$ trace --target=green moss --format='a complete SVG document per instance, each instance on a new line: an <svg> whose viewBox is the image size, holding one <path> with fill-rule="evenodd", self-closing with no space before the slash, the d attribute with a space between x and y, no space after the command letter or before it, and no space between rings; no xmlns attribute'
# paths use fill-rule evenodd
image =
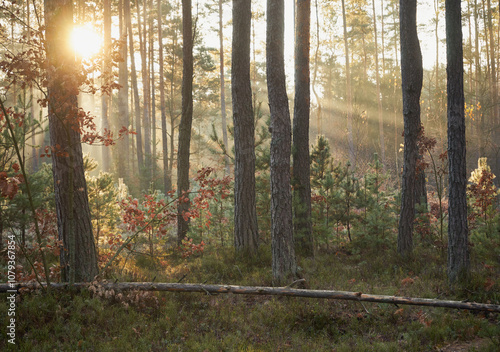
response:
<svg viewBox="0 0 500 352"><path fill-rule="evenodd" d="M304 298L233 295L211 295L196 293L159 293L148 297L144 305L121 301L116 296L109 299L94 297L89 293L56 292L52 294L32 293L22 295L16 307L16 351L127 351L174 351L181 350L204 351L274 351L278 350L315 351L414 351L433 350L440 346L482 339L481 350L492 351L500 344L500 321L498 316L439 308L403 306L347 301L317 300ZM301 272L309 289L330 289L379 294L398 294L407 296L449 299L479 298L485 302L499 303L498 290L487 285L487 279L493 277L496 268L484 270L480 265L473 268L477 274L468 286L454 292L449 289L439 252L434 252L429 248L418 248L412 261L405 263L393 256L366 250L354 255L351 247L347 246L333 251L320 253L313 259L298 259ZM157 276L157 281L175 282L185 274L184 282L203 282L248 285L270 285L270 247L262 246L259 258L237 257L232 249L207 250L203 256L190 259L170 258L167 269L154 271L149 268L138 269L137 274L146 277ZM0 325L6 326L8 316L6 305L0 304ZM9 350L7 342L0 338L0 350Z"/></svg>

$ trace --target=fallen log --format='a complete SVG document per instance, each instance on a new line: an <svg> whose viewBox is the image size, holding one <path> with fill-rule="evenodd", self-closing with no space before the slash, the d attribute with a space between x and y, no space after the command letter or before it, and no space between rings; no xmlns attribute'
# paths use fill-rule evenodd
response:
<svg viewBox="0 0 500 352"><path fill-rule="evenodd" d="M92 285L101 287L106 290L124 291L129 290L152 291L187 292L197 292L209 294L232 294L265 295L300 297L323 299L350 300L355 301L393 304L427 306L482 311L493 312L500 313L500 305L471 302L408 297L366 294L361 292L356 292L325 290L296 289L288 287L263 287L247 286L200 284L176 283L127 282L118 283L102 282L96 283L76 283L71 286L67 283L50 283L52 289L67 289L71 287L78 290L89 288ZM39 283L20 283L16 284L0 284L0 293L14 293L24 289L31 290L40 288Z"/></svg>

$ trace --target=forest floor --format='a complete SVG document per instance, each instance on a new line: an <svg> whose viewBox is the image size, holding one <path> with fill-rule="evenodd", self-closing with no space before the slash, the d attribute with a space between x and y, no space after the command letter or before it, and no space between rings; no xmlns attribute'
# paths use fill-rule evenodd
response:
<svg viewBox="0 0 500 352"><path fill-rule="evenodd" d="M315 351L500 351L500 314L475 312L452 309L288 297L231 295L212 295L193 293L84 291L80 292L55 292L48 295L37 291L20 295L16 304L16 346L10 345L4 337L8 322L7 305L0 304L0 324L3 328L0 350L41 351ZM500 304L499 264L497 259L487 262L474 260L471 280L467 285L452 290L446 281L444 253L436 248L419 248L412 260L403 261L388 247L360 249L352 244L317 253L314 259L301 259L298 263L307 288L351 291L375 294L471 301ZM270 247L263 245L257 259L237 258L231 249L208 246L202 256L184 258L172 255L156 262L143 258L109 274L109 280L128 281L182 282L266 286L272 286Z"/></svg>

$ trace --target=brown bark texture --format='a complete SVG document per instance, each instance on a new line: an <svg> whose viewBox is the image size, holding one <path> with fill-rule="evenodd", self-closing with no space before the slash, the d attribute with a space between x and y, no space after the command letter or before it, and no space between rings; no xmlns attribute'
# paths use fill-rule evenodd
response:
<svg viewBox="0 0 500 352"><path fill-rule="evenodd" d="M271 132L270 166L271 170L271 209L272 263L273 280L278 284L283 281L289 276L296 276L296 264L293 234L290 162L291 144L291 126L288 99L286 91L284 64L284 0L267 0L267 29L266 40L267 82L271 122L270 126Z"/></svg>
<svg viewBox="0 0 500 352"><path fill-rule="evenodd" d="M191 0L182 0L183 36L183 68L182 91L182 113L179 128L179 136L177 166L177 188L179 197L189 190L189 163L190 149L191 133L193 113L193 97L192 93L193 83L193 40ZM188 220L184 218L183 213L189 209L190 201L180 201L178 204L178 227L177 232L179 245L186 235L189 228Z"/></svg>
<svg viewBox="0 0 500 352"><path fill-rule="evenodd" d="M166 111L165 88L164 76L163 47L162 15L162 0L157 0L158 22L158 34L159 56L159 79L160 101L162 146L163 164L163 175L164 191L165 193L171 190L172 185L169 170L168 155L168 141L167 134Z"/></svg>
<svg viewBox="0 0 500 352"><path fill-rule="evenodd" d="M293 181L294 199L293 203L294 211L294 232L297 251L307 256L314 256L314 250L312 230L311 209L310 161L309 150L309 130L310 108L310 64L309 60L310 46L310 26L311 4L310 0L298 0L296 14L295 45L295 93L293 123Z"/></svg>
<svg viewBox="0 0 500 352"><path fill-rule="evenodd" d="M111 44L111 0L104 0L103 3L104 50L102 79L101 77L101 84L106 86L110 84L112 80ZM109 130L110 128L111 105L111 96L107 93L103 92L101 96L101 108L102 128ZM111 148L108 146L101 146L102 158L102 162L101 169L106 172L111 172Z"/></svg>
<svg viewBox="0 0 500 352"><path fill-rule="evenodd" d="M119 0L119 17L120 39L122 42L120 53L123 59L119 62L119 84L121 87L118 93L118 115L115 120L116 122L116 126L119 130L122 126L129 127L130 123L129 118L129 109L128 105L129 89L128 79L127 32L127 28L125 18L125 11L123 3L124 0ZM128 183L130 176L130 168L129 164L130 156L130 145L129 147L130 140L129 135L125 134L122 139L118 140L114 149L117 157L117 165L116 169L118 176L125 179L125 183Z"/></svg>
<svg viewBox="0 0 500 352"><path fill-rule="evenodd" d="M143 115L144 137L144 169L143 176L145 184L142 186L145 188L149 187L149 182L151 178L152 161L151 140L151 119L150 112L151 102L150 87L149 62L147 52L147 17L146 13L147 5L146 0L143 0L143 12L142 26L141 23L141 18L139 0L136 4L139 38L141 60L143 93Z"/></svg>
<svg viewBox="0 0 500 352"><path fill-rule="evenodd" d="M52 154L54 186L59 238L63 243L63 249L60 256L63 280L78 281L91 281L98 272L96 250L92 230L86 183L84 174L82 150L79 129L77 97L79 87L76 80L74 55L68 47L68 40L73 24L73 3L68 0L45 0L46 45L48 66L48 107L50 138L53 149Z"/></svg>
<svg viewBox="0 0 500 352"><path fill-rule="evenodd" d="M399 222L397 248L399 255L408 256L413 251L413 244L412 233L415 214L416 192L416 164L418 157L417 141L421 125L420 116L420 97L423 78L422 57L417 32L416 14L417 6L416 0L400 0L401 69L402 79L403 111L404 119L404 160L402 182L401 210Z"/></svg>
<svg viewBox="0 0 500 352"><path fill-rule="evenodd" d="M448 243L448 277L451 283L466 278L469 268L468 227L467 220L467 207L466 188L467 184L466 165L466 145L464 99L463 74L463 53L462 42L461 9L460 0L446 0L445 4L446 8L447 78L447 99L448 133L449 186L449 208Z"/></svg>
<svg viewBox="0 0 500 352"><path fill-rule="evenodd" d="M144 156L142 144L142 131L140 113L140 105L138 88L136 67L135 64L134 48L133 35L133 29L131 19L131 14L130 1L124 1L125 6L124 10L126 19L126 25L128 29L129 49L129 53L131 64L131 80L133 92L134 103L135 121L136 145L137 161L138 165L139 175L141 175L144 167Z"/></svg>
<svg viewBox="0 0 500 352"><path fill-rule="evenodd" d="M122 291L127 290L152 291L175 292L196 292L206 294L235 294L258 295L268 295L325 299L350 300L362 302L368 302L424 306L449 308L493 312L500 312L500 305L490 304L421 298L366 294L361 292L322 290L297 289L286 287L270 287L226 285L167 283L133 282L124 282L122 283L78 283L70 286L78 289L88 289L92 287L101 287L106 290ZM40 287L37 283L26 283L22 284L16 284L16 288L19 292L24 289L36 289ZM55 289L67 289L70 285L66 284L52 283L51 286ZM0 284L0 293L14 289L7 284Z"/></svg>
<svg viewBox="0 0 500 352"><path fill-rule="evenodd" d="M256 253L259 242L256 207L255 180L255 126L252 103L252 94L250 78L250 39L251 17L251 2L244 0L233 0L233 30L232 53L232 95L235 157L234 174L234 202L235 206L234 223L234 242L236 250Z"/></svg>

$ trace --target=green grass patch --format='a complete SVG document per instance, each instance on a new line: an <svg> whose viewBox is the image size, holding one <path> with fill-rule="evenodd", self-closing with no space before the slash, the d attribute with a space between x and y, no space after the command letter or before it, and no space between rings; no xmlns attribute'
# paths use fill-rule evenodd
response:
<svg viewBox="0 0 500 352"><path fill-rule="evenodd" d="M56 292L49 295L33 292L19 295L16 307L16 346L11 346L4 337L0 341L0 350L39 351L275 351L281 350L312 351L429 351L450 345L480 341L480 350L493 351L500 343L500 319L498 315L436 308L341 301L286 297L230 295L211 295L196 293L112 293L100 296L87 292ZM315 259L301 259L298 265L309 289L329 289L379 294L448 299L463 299L465 295L499 305L498 282L491 283L498 267L483 269L480 264L473 269L478 273L466 287L453 291L448 287L443 261L438 254L420 247L411 261L403 262L388 250L384 253L366 250L357 253L348 247L318 254ZM186 259L174 256L167 258L167 266L144 266L135 273L138 278L160 282L175 282L182 278L183 282L270 286L272 282L270 248L263 247L257 258L238 257L231 248L207 248L203 255ZM3 303L0 307L0 324L5 327L8 323L7 308ZM122 281L130 277L130 273L114 272L111 277Z"/></svg>

